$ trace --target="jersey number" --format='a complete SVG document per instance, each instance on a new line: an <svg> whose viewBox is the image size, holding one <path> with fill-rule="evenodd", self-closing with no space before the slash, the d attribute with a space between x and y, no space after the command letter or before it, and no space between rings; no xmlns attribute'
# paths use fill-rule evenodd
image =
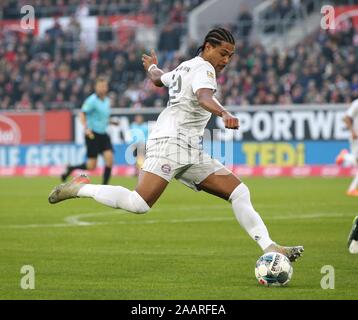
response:
<svg viewBox="0 0 358 320"><path fill-rule="evenodd" d="M180 74L175 80L175 76L177 75L173 75L173 81L169 89L169 98L170 104L177 102L176 99L176 94L180 93L180 92L182 88L182 79Z"/></svg>

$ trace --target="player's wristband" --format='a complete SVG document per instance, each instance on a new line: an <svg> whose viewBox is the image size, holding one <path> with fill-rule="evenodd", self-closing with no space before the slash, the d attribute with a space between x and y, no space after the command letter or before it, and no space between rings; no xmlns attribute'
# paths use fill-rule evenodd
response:
<svg viewBox="0 0 358 320"><path fill-rule="evenodd" d="M149 66L147 71L149 72L152 70L150 69L157 68L157 65L155 64L153 64Z"/></svg>

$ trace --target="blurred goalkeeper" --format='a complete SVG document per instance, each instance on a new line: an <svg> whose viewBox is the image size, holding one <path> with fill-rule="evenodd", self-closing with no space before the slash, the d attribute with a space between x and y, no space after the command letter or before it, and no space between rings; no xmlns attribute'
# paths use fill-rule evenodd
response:
<svg viewBox="0 0 358 320"><path fill-rule="evenodd" d="M118 123L110 120L110 98L107 96L109 87L107 79L103 77L97 77L95 84L95 92L86 99L82 106L80 116L80 120L85 130L85 139L87 150L87 160L85 163L75 166L68 166L65 172L60 176L63 182L67 179L74 170L94 170L97 166L97 158L99 154L102 154L104 159L105 165L103 176L102 184L107 185L110 179L113 163L113 148L109 136L106 131L109 124L113 124L117 125Z"/></svg>
<svg viewBox="0 0 358 320"><path fill-rule="evenodd" d="M352 102L345 115L344 121L350 133L350 139L349 137L350 147L350 152L345 149L340 152L336 159L336 163L345 167L350 167L357 166L358 162L358 98ZM358 196L358 175L356 175L350 185L347 191L347 195L352 196Z"/></svg>

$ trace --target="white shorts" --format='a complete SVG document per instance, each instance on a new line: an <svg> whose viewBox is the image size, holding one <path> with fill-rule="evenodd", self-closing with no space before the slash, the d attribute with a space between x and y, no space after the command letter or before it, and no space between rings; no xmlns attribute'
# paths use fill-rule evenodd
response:
<svg viewBox="0 0 358 320"><path fill-rule="evenodd" d="M167 137L148 140L146 148L146 156L142 170L155 174L170 182L173 177L194 190L198 191L197 186L211 174L225 167L218 161L212 158L200 148L192 146L183 140L176 138Z"/></svg>

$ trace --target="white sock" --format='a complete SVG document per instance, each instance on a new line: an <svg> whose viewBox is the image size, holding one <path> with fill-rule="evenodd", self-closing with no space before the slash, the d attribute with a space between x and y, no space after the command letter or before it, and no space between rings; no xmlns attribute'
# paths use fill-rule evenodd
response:
<svg viewBox="0 0 358 320"><path fill-rule="evenodd" d="M238 187L237 186L230 196L229 201L231 201L234 212L237 219L241 226L245 229L252 239L254 239L263 250L269 246L274 242L270 239L268 231L266 227L259 214L255 210L252 205L250 199L250 192L247 186L242 182Z"/></svg>
<svg viewBox="0 0 358 320"><path fill-rule="evenodd" d="M358 241L354 240L353 239L349 247L349 252L352 254L357 254L358 252Z"/></svg>
<svg viewBox="0 0 358 320"><path fill-rule="evenodd" d="M358 173L354 178L350 185L348 189L349 192L357 189L358 183Z"/></svg>
<svg viewBox="0 0 358 320"><path fill-rule="evenodd" d="M135 213L146 213L150 208L143 198L135 191L131 191L125 188L120 186L100 185L86 184L78 192L77 196L82 197L88 197L92 198L98 202L111 207L123 209Z"/></svg>

